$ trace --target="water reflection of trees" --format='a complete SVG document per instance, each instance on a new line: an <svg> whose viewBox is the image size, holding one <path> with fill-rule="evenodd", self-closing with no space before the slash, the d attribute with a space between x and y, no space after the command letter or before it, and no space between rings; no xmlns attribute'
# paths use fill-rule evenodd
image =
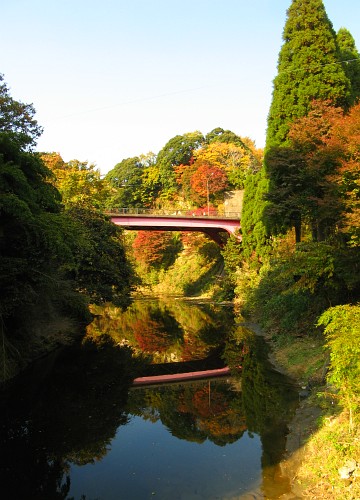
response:
<svg viewBox="0 0 360 500"><path fill-rule="evenodd" d="M241 439L245 430L260 435L263 447L263 490L267 495L273 483L274 468L279 462L285 447L286 425L291 414L290 387L284 383L283 377L272 370L266 360L265 344L248 330L238 329L230 335L225 348L225 361L234 369L230 385L224 379L129 390L132 379L138 370L139 359L132 356L132 349L125 345L119 346L119 338L107 336L97 323L92 328L82 346L75 347L59 355L56 361L49 359L19 382L19 386L11 393L17 396L2 399L0 417L0 433L3 461L0 478L3 490L10 492L8 498L33 498L38 500L65 499L70 491L70 464L84 465L100 460L106 455L118 428L127 424L132 414L154 422L161 421L175 437L200 444L208 440L220 447ZM188 309L183 324L178 320L182 314L175 305L171 310L172 317L184 330L189 331L189 324L203 325L203 337L214 335L206 330L209 321L219 329L215 309L210 315L202 310L200 314ZM131 320L127 318L128 326L135 322L133 312ZM114 314L110 307L105 314ZM120 321L116 313L113 321ZM107 326L106 332L111 331L112 326ZM238 370L239 360L243 370ZM205 325L201 318L207 319Z"/></svg>
<svg viewBox="0 0 360 500"><path fill-rule="evenodd" d="M231 369L233 390L229 390L229 384L217 381L199 382L195 385L184 384L158 387L151 389L136 389L130 393L127 410L131 413L153 421L160 420L174 436L199 443L207 439L220 445L235 441L241 437L245 429L260 436L263 446L262 464L265 468L279 463L284 452L287 426L291 412L297 405L297 394L291 384L285 382L284 377L273 369L268 360L267 346L262 338L255 335L252 331L239 326L227 339L224 352L224 360Z"/></svg>
<svg viewBox="0 0 360 500"><path fill-rule="evenodd" d="M268 359L269 349L263 338L256 336L250 329L239 327L234 338L230 340L225 352L231 363L236 363L236 344L242 344L242 351L243 355L241 376L242 396L242 401L249 432L258 434L261 438L263 452L262 457L263 483L262 488L266 498L275 498L273 489L275 483L277 496L282 486L284 494L290 490L290 486L286 480L279 481L281 476L280 463L285 451L286 437L288 430L287 426L298 404L298 394L291 382L273 368ZM277 481L273 481L276 476Z"/></svg>
<svg viewBox="0 0 360 500"><path fill-rule="evenodd" d="M239 397L237 393L230 391L227 382L205 380L191 383L161 386L143 389L135 389L130 392L126 408L128 412L154 422L160 420L168 429L171 434L178 438L193 442L202 443L207 439L220 446L234 442L241 437L246 429L245 418L241 406L241 401L234 405L234 400Z"/></svg>
<svg viewBox="0 0 360 500"><path fill-rule="evenodd" d="M97 315L94 321L88 328L88 335L93 338L105 334L111 336L116 343L130 345L138 353L142 352L150 356L153 362L161 363L166 362L187 361L191 359L200 359L207 356L212 349L224 341L233 323L233 313L231 309L208 303L199 305L190 302L164 299L160 302L156 300L136 300L126 312L110 304L100 307L94 307L93 312Z"/></svg>

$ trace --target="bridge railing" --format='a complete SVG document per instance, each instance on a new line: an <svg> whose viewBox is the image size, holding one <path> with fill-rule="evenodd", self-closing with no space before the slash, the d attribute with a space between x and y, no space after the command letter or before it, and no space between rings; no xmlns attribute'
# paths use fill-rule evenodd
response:
<svg viewBox="0 0 360 500"><path fill-rule="evenodd" d="M212 209L208 213L206 209L205 209L200 212L199 209L174 209L170 210L160 209L155 209L139 208L129 207L127 208L113 208L106 210L106 214L111 215L123 215L156 216L179 217L196 217L201 218L205 217L216 218L221 218L240 219L240 212L232 212L222 211L222 212Z"/></svg>

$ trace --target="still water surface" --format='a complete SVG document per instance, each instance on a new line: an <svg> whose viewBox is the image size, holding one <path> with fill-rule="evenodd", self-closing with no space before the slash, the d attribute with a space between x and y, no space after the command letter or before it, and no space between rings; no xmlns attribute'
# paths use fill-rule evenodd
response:
<svg viewBox="0 0 360 500"><path fill-rule="evenodd" d="M265 342L249 330L235 325L231 309L207 304L198 304L176 301L136 301L125 314L111 305L93 310L97 315L83 343L48 359L40 364L19 381L15 397L10 395L2 402L1 435L3 450L1 480L7 499L142 500L154 498L188 500L258 498L276 499L290 490L288 482L281 474L279 463L284 452L287 425L297 405L297 393L287 379L273 370L267 360ZM231 377L136 388L131 386L133 377L154 370L153 363L161 372L169 362L190 363L201 358L231 366Z"/></svg>

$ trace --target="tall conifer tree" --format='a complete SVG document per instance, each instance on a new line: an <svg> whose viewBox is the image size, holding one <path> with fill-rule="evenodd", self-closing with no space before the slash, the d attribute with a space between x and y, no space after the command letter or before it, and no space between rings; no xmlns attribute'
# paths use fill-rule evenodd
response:
<svg viewBox="0 0 360 500"><path fill-rule="evenodd" d="M307 114L311 101L315 99L332 101L335 105L346 109L351 103L350 83L340 62L341 58L334 29L328 17L322 0L293 0L287 12L287 18L283 33L283 44L279 54L278 65L278 73L274 80L273 98L268 117L267 142L267 147L285 144L290 123L295 119Z"/></svg>
<svg viewBox="0 0 360 500"><path fill-rule="evenodd" d="M360 97L360 55L355 45L355 41L350 32L345 28L340 28L337 34L337 40L340 51L340 55L341 59L344 63L344 70L351 83L351 104L355 103Z"/></svg>

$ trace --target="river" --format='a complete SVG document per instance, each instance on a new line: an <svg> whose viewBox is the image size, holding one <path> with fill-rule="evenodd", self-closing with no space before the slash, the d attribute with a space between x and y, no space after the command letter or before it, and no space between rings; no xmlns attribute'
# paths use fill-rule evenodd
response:
<svg viewBox="0 0 360 500"><path fill-rule="evenodd" d="M267 347L263 339L248 329L236 324L231 307L169 299L165 300L136 300L127 311L123 312L110 304L104 307L94 307L95 318L82 343L60 351L37 363L17 380L11 390L2 397L0 418L2 451L1 487L5 500L50 500L55 499L78 500L144 500L154 498L165 500L195 500L265 498L276 499L290 491L288 479L282 476L279 463L284 454L287 426L298 404L298 394L288 379L274 370L267 359ZM172 370L196 370L204 360L204 369L229 365L231 373L218 378L146 386L133 386L133 378Z"/></svg>

